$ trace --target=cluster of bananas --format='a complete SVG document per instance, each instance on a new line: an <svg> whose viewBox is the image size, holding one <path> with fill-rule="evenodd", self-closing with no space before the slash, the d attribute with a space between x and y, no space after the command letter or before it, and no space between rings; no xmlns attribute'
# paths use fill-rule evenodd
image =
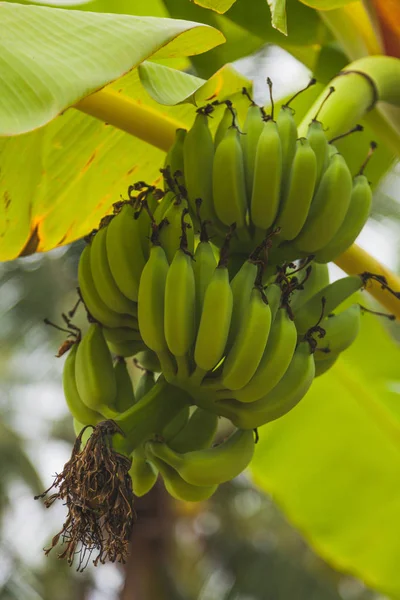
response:
<svg viewBox="0 0 400 600"><path fill-rule="evenodd" d="M273 258L278 263L284 260L292 260L313 254L317 262L327 263L346 250L358 236L368 217L372 196L369 184L362 168L354 180L344 159L332 142L328 143L321 123L316 118L310 123L307 136L299 139L293 109L287 104L282 106L276 120L252 102L242 128L232 103L227 101L227 107L213 138L208 123L214 107L210 105L199 109L192 128L187 132L180 130L167 159L172 168L184 175L182 182L187 191L192 219L196 222L196 198L202 198L202 217L211 222L212 241L221 247L228 227L236 222L235 249L239 252L247 251L268 232L280 229ZM354 131L363 129L358 125Z"/></svg>
<svg viewBox="0 0 400 600"><path fill-rule="evenodd" d="M252 102L241 133L234 108L229 102L213 139L208 122L213 105L198 110L190 131L179 130L163 168L164 191L140 182L128 188L129 199L114 204L114 214L103 218L98 230L91 233L80 259L78 275L80 294L91 324L82 339L78 332L64 366L64 392L78 433L86 425L112 418L126 436L114 436L114 448L132 458L131 476L134 492L138 497L150 491L160 473L171 496L190 501L208 498L219 484L238 475L251 461L257 437L253 430L287 413L303 398L315 378L328 370L357 337L362 309L357 303L342 311L339 306L356 291L362 289L373 274L346 277L330 284L326 263L346 249L356 238L368 215L372 193L362 169L353 181L342 155L326 140L321 123L313 119L307 137L298 139L292 108L283 105L276 121ZM218 417L229 419L236 429L227 439L216 445ZM141 377L132 383L129 357L133 357Z"/></svg>

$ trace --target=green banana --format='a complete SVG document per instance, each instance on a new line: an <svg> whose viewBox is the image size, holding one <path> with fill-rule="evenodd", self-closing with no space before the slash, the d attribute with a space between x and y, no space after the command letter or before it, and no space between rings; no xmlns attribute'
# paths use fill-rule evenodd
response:
<svg viewBox="0 0 400 600"><path fill-rule="evenodd" d="M200 486L216 485L230 480L239 475L248 465L253 457L255 446L254 435L252 431L236 430L229 438L219 445L209 448L187 452L183 454L175 452L166 444L155 442L146 442L146 452L160 459L177 471L180 476L189 484Z"/></svg>
<svg viewBox="0 0 400 600"><path fill-rule="evenodd" d="M102 227L94 236L91 243L90 260L91 271L96 290L103 301L110 309L123 314L137 315L137 304L129 299L121 292L116 283L111 272L108 259L106 243L107 227Z"/></svg>
<svg viewBox="0 0 400 600"><path fill-rule="evenodd" d="M126 361L122 358L118 358L114 364L114 373L116 384L116 398L114 406L117 411L121 413L129 409L135 402L135 397L132 382L128 371Z"/></svg>
<svg viewBox="0 0 400 600"><path fill-rule="evenodd" d="M141 367L148 371L160 373L161 371L161 366L156 354L152 351L148 349L143 350L136 355L135 358Z"/></svg>
<svg viewBox="0 0 400 600"><path fill-rule="evenodd" d="M323 308L326 316L330 314L343 302L353 294L361 289L365 284L365 278L361 275L354 275L345 277L327 285L311 297L308 301L304 303L294 315L294 322L300 335L304 334L319 321ZM325 304L322 303L325 299Z"/></svg>
<svg viewBox="0 0 400 600"><path fill-rule="evenodd" d="M178 472L163 461L149 452L147 452L149 459L155 466L163 477L165 487L169 494L175 499L190 502L204 501L211 497L217 489L218 485L202 486L192 485L186 482L178 473Z"/></svg>
<svg viewBox="0 0 400 600"><path fill-rule="evenodd" d="M185 426L181 429L179 433L170 439L165 438L170 448L176 452L183 453L206 448L211 446L218 428L218 416L197 406Z"/></svg>
<svg viewBox="0 0 400 600"><path fill-rule="evenodd" d="M194 249L194 232L192 220L188 212L188 205L186 200L179 196L170 205L164 213L163 218L166 222L159 229L158 240L164 250L169 263L171 263L176 253L180 246L182 234L182 229L183 223L186 225L185 230L187 241L187 251L193 255Z"/></svg>
<svg viewBox="0 0 400 600"><path fill-rule="evenodd" d="M118 287L125 296L134 302L138 302L138 293L141 274L146 261L142 246L139 219L135 217L135 209L129 204L124 204L119 212L111 221L107 227L106 243L108 260L112 275ZM144 218L141 214L139 218Z"/></svg>
<svg viewBox="0 0 400 600"><path fill-rule="evenodd" d="M219 145L222 140L225 136L229 128L233 126L237 119L237 111L230 105L229 107L227 106L224 111L221 119L216 130L214 138L214 144L215 150Z"/></svg>
<svg viewBox="0 0 400 600"><path fill-rule="evenodd" d="M179 127L176 131L175 139L173 144L167 154L164 164L164 169L169 169L170 176L174 177L178 171L180 174L177 179L179 184L186 188L185 181L184 150L184 144L187 132L187 130ZM164 180L164 189L168 190L168 183Z"/></svg>
<svg viewBox="0 0 400 600"><path fill-rule="evenodd" d="M188 404L187 406L183 407L181 411L162 429L161 436L163 440L170 444L170 440L175 438L175 436L179 435L182 430L186 427L189 419L190 413L190 408Z"/></svg>
<svg viewBox="0 0 400 600"><path fill-rule="evenodd" d="M143 255L146 261L148 260L151 246L150 241L152 230L152 224L155 212L161 202L159 201L161 190L156 189L147 192L140 202L135 215L137 219L139 227L139 234ZM146 202L148 209L147 211L144 207L143 202Z"/></svg>
<svg viewBox="0 0 400 600"><path fill-rule="evenodd" d="M82 425L81 429L85 425L95 425L104 418L96 411L89 408L82 400L80 396L76 385L75 366L78 343L75 343L69 351L63 369L63 386L66 402L71 415Z"/></svg>
<svg viewBox="0 0 400 600"><path fill-rule="evenodd" d="M335 235L329 243L316 253L315 260L320 263L327 263L339 256L352 245L358 236L365 224L369 215L372 201L372 193L371 188L367 179L364 175L359 175L354 178L349 208L341 225Z"/></svg>
<svg viewBox="0 0 400 600"><path fill-rule="evenodd" d="M249 106L243 128L243 134L240 138L243 154L246 187L247 193L247 198L250 200L252 196L255 158L258 140L261 134L263 127L262 113L260 107L255 104Z"/></svg>
<svg viewBox="0 0 400 600"><path fill-rule="evenodd" d="M230 419L236 426L246 430L254 429L281 417L294 408L306 394L312 383L315 373L314 357L310 350L309 342L301 342L296 349L289 366L282 378L268 393L258 400L246 405L234 400L228 400L217 402L217 407L221 407L222 414Z"/></svg>
<svg viewBox="0 0 400 600"><path fill-rule="evenodd" d="M290 106L282 105L278 114L276 122L281 142L282 152L282 183L284 190L286 187L288 182L294 156L296 149L296 141L298 136L296 123L294 119L294 111Z"/></svg>
<svg viewBox="0 0 400 600"><path fill-rule="evenodd" d="M307 135L308 141L315 154L317 163L316 186L318 186L322 176L323 172L327 166L329 150L328 140L327 139L324 132L322 123L314 119L309 125Z"/></svg>
<svg viewBox="0 0 400 600"><path fill-rule="evenodd" d="M219 220L227 226L236 223L236 234L240 236L240 230L246 228L247 199L243 160L243 153L240 141L240 134L236 127L230 127L217 147L215 152L213 166L213 194L215 211Z"/></svg>
<svg viewBox="0 0 400 600"><path fill-rule="evenodd" d="M177 358L178 366L178 376L188 376L187 356L195 340L196 335L195 304L196 293L195 286L195 279L192 264L193 260L192 255L183 249L178 249L169 268L166 279L164 309L164 319L165 337L170 352Z"/></svg>
<svg viewBox="0 0 400 600"><path fill-rule="evenodd" d="M340 313L327 317L319 324L325 331L325 336L319 339L315 353L315 359L324 358L332 353L337 354L347 349L355 340L359 332L361 317L361 309L359 304L354 304Z"/></svg>
<svg viewBox="0 0 400 600"><path fill-rule="evenodd" d="M195 282L195 309L196 331L198 328L202 312L206 290L211 280L213 274L217 266L217 262L210 242L206 241L200 241L197 246L195 251L193 265L192 263Z"/></svg>
<svg viewBox="0 0 400 600"><path fill-rule="evenodd" d="M282 291L280 285L276 283L272 283L267 286L264 290L268 303L270 307L271 315L271 323L273 322L276 316L277 312L281 305Z"/></svg>
<svg viewBox="0 0 400 600"><path fill-rule="evenodd" d="M321 249L333 239L343 222L350 203L352 188L352 178L348 167L343 157L339 154L333 154L330 158L328 166L322 177L321 181L311 205L309 213L305 223L299 234L292 242L296 250L308 254L312 254Z"/></svg>
<svg viewBox="0 0 400 600"><path fill-rule="evenodd" d="M203 372L211 371L219 362L223 356L228 337L231 319L233 299L232 292L229 282L229 276L227 268L221 265L216 268L205 293L202 313L196 339L194 354L194 359L197 366Z"/></svg>
<svg viewBox="0 0 400 600"><path fill-rule="evenodd" d="M110 351L117 356L122 357L129 357L134 356L145 348L144 342L137 340L129 340L115 343L113 342L108 342L108 346Z"/></svg>
<svg viewBox="0 0 400 600"><path fill-rule="evenodd" d="M113 344L117 344L125 342L137 341L139 342L141 341L141 337L138 329L126 328L113 328L103 327L103 334L107 342Z"/></svg>
<svg viewBox="0 0 400 600"><path fill-rule="evenodd" d="M231 347L239 332L243 318L247 313L253 286L257 276L258 270L257 264L250 260L246 260L232 280L230 286L231 284L233 302L232 311L227 347Z"/></svg>
<svg viewBox="0 0 400 600"><path fill-rule="evenodd" d="M85 305L87 309L93 318L100 323L110 328L129 327L134 329L137 325L137 320L133 316L123 315L112 310L106 305L100 297L95 287L91 269L90 261L91 245L87 245L82 252L79 262L78 271L78 279L80 291Z"/></svg>
<svg viewBox="0 0 400 600"><path fill-rule="evenodd" d="M306 221L313 197L316 181L317 163L315 154L306 138L302 138L297 141L288 179L287 191L282 200L280 209L277 220L277 225L280 229L280 238L287 240L292 240L299 234Z"/></svg>
<svg viewBox="0 0 400 600"><path fill-rule="evenodd" d="M242 316L242 322L238 333L232 347L229 351L223 365L222 378L223 386L231 390L235 390L243 388L252 378L262 358L268 339L271 326L272 316L270 307L263 291L256 287L251 292L247 311Z"/></svg>
<svg viewBox="0 0 400 600"><path fill-rule="evenodd" d="M333 354L332 357L329 353L329 355L326 355L324 359L321 359L315 360L315 377L317 377L323 374L329 370L336 362L339 357L339 354Z"/></svg>
<svg viewBox="0 0 400 600"><path fill-rule="evenodd" d="M141 497L148 493L154 486L157 480L158 474L157 470L152 463L148 461L146 456L142 447L140 446L131 453L132 463L129 473L132 481L132 486L133 492L136 497Z"/></svg>
<svg viewBox="0 0 400 600"><path fill-rule="evenodd" d="M312 263L310 275L303 285L301 289L296 289L291 293L290 300L290 306L294 314L313 296L322 289L329 285L329 271L326 264L320 264Z"/></svg>
<svg viewBox="0 0 400 600"><path fill-rule="evenodd" d="M271 119L264 123L263 129L258 141L255 159L253 189L251 200L251 209L250 214L252 223L258 228L265 231L269 229L273 224L277 215L281 188L282 168L282 146L277 124Z"/></svg>
<svg viewBox="0 0 400 600"><path fill-rule="evenodd" d="M272 325L267 344L260 362L255 373L247 385L240 389L234 391L222 390L216 393L220 399L228 398L232 398L244 403L253 402L258 400L266 394L280 381L287 369L291 361L296 346L297 338L297 332L294 323L290 318L285 307L283 307L278 310Z"/></svg>
<svg viewBox="0 0 400 600"><path fill-rule="evenodd" d="M77 351L75 365L76 385L79 395L84 403L91 409L99 412L107 417L110 413L110 408L115 404L117 393L117 388L112 359L100 326L96 324L91 324L87 332L79 343Z"/></svg>
<svg viewBox="0 0 400 600"><path fill-rule="evenodd" d="M135 387L135 397L137 402L143 398L155 385L155 380L153 372L145 370L142 374L137 383Z"/></svg>

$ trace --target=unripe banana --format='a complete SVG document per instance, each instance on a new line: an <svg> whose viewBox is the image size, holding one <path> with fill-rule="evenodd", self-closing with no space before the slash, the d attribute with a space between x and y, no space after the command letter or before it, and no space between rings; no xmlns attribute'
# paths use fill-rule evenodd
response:
<svg viewBox="0 0 400 600"><path fill-rule="evenodd" d="M148 207L148 211L140 204L136 211L140 213L137 219L139 227L139 233L143 254L146 261L149 257L151 244L150 241L152 230L151 226L152 224L152 219L150 215L154 216L157 209L160 203L159 198L159 194L160 190L155 190L148 193L145 198Z"/></svg>
<svg viewBox="0 0 400 600"><path fill-rule="evenodd" d="M317 167L317 163L315 154L306 138L302 138L297 141L295 148L295 152L288 178L287 191L282 199L281 206L277 220L277 226L280 227L280 238L287 240L292 240L299 234L307 218L314 192L316 181Z"/></svg>
<svg viewBox="0 0 400 600"><path fill-rule="evenodd" d="M261 398L267 393L280 381L287 369L291 361L296 346L297 338L297 333L295 325L288 315L286 308L283 307L278 310L274 321L272 325L267 344L256 372L248 384L241 389L232 392L224 391L216 393L220 398L233 398L243 403L253 402Z"/></svg>
<svg viewBox="0 0 400 600"><path fill-rule="evenodd" d="M271 118L269 121L265 122L257 146L255 161L253 187L251 202L251 220L256 227L262 230L268 230L273 224L278 212L281 187L282 167L282 147L277 125Z"/></svg>
<svg viewBox="0 0 400 600"><path fill-rule="evenodd" d="M326 264L320 264L312 263L311 267L311 271L309 276L303 285L302 289L295 289L292 293L290 299L290 306L295 315L299 309L313 296L322 289L329 285L329 271Z"/></svg>
<svg viewBox="0 0 400 600"><path fill-rule="evenodd" d="M206 290L210 282L216 267L217 267L217 262L210 242L206 241L200 241L196 249L194 256L193 268L195 283L195 307L196 329L198 328L202 312Z"/></svg>
<svg viewBox="0 0 400 600"><path fill-rule="evenodd" d="M231 284L233 303L231 320L227 348L231 347L239 332L244 315L247 313L253 286L258 272L257 264L250 260L246 260L232 280L230 286Z"/></svg>
<svg viewBox="0 0 400 600"><path fill-rule="evenodd" d="M91 270L90 260L91 246L87 245L84 249L80 257L78 269L78 279L80 291L84 302L87 309L94 319L103 325L111 328L118 327L128 327L135 328L137 324L137 320L132 316L122 315L110 309L103 301L100 297L95 287Z"/></svg>
<svg viewBox="0 0 400 600"><path fill-rule="evenodd" d="M183 357L187 355L195 340L196 332L195 323L195 301L196 295L195 284L195 280L192 263L193 261L192 255L182 249L178 249L169 268L166 280L165 293L164 316L165 337L170 352L177 357ZM178 363L178 375L180 365Z"/></svg>
<svg viewBox="0 0 400 600"><path fill-rule="evenodd" d="M102 227L94 236L91 243L90 260L91 271L96 290L103 301L110 309L120 313L130 314L136 316L137 312L137 304L129 299L121 292L116 283L111 272L108 259L106 243L107 227Z"/></svg>
<svg viewBox="0 0 400 600"><path fill-rule="evenodd" d="M214 439L218 426L218 416L197 406L189 418L187 423L176 436L167 441L170 448L176 452L182 453L206 448L210 447Z"/></svg>
<svg viewBox="0 0 400 600"><path fill-rule="evenodd" d="M223 364L222 382L225 387L231 390L237 390L243 388L251 379L256 371L261 360L267 343L271 325L272 318L271 311L263 291L257 288L253 288L247 310L242 316L242 321L241 326L232 347L229 352Z"/></svg>
<svg viewBox="0 0 400 600"><path fill-rule="evenodd" d="M113 328L103 327L103 334L107 342L113 344L119 344L125 342L137 341L139 342L141 341L141 337L138 329L126 328Z"/></svg>
<svg viewBox="0 0 400 600"><path fill-rule="evenodd" d="M317 163L316 186L318 186L322 176L322 174L326 167L328 160L328 155L329 145L323 129L322 123L314 119L309 125L307 134L307 138L311 147L314 151L316 157Z"/></svg>
<svg viewBox="0 0 400 600"><path fill-rule="evenodd" d="M344 219L336 234L329 243L316 253L315 258L316 262L325 263L332 261L339 256L353 244L367 221L370 211L372 200L372 193L371 188L367 179L364 175L359 175L354 179L352 192L350 200L350 204Z"/></svg>
<svg viewBox="0 0 400 600"><path fill-rule="evenodd" d="M163 352L167 350L167 344L165 339L164 326L164 301L166 280L169 266L165 251L160 245L154 245L151 249L149 259L145 265L142 273L138 299L138 316L140 333L144 342L149 348L157 353Z"/></svg>
<svg viewBox="0 0 400 600"><path fill-rule="evenodd" d="M114 373L116 384L116 398L114 406L117 411L121 413L129 409L136 402L132 383L125 360L118 357L114 365Z"/></svg>
<svg viewBox="0 0 400 600"><path fill-rule="evenodd" d="M184 173L185 175L184 156L184 144L187 132L184 128L178 128L176 131L175 139L173 144L167 154L165 159L164 166L165 169L169 169L170 176L174 178L176 173L180 171L180 175L177 178L179 184L186 188ZM164 181L164 189L168 190L168 184Z"/></svg>
<svg viewBox="0 0 400 600"><path fill-rule="evenodd" d="M213 189L214 207L218 218L227 226L229 226L236 222L236 233L240 236L240 230L246 228L247 199L243 161L243 153L240 141L240 134L236 127L232 126L227 132L217 147L215 153L213 167Z"/></svg>
<svg viewBox="0 0 400 600"><path fill-rule="evenodd" d="M139 220L142 216L135 220L135 210L131 205L125 204L120 211L111 221L107 227L106 243L108 260L112 275L118 287L124 295L132 301L137 302L138 298L138 292L141 274L145 264L146 259L142 249Z"/></svg>
<svg viewBox="0 0 400 600"><path fill-rule="evenodd" d="M157 480L158 474L157 470L152 463L148 461L146 456L142 447L139 447L131 453L132 463L129 473L132 481L132 486L133 492L136 497L141 497L148 493L154 486Z"/></svg>
<svg viewBox="0 0 400 600"><path fill-rule="evenodd" d="M339 354L327 354L329 355L325 355L324 359L321 359L315 360L315 377L317 377L323 374L329 370L336 362L339 357Z"/></svg>
<svg viewBox="0 0 400 600"><path fill-rule="evenodd" d="M214 138L214 144L215 150L225 136L227 132L233 125L237 119L237 111L231 106L225 108L223 115L218 125Z"/></svg>
<svg viewBox="0 0 400 600"><path fill-rule="evenodd" d="M145 370L139 379L136 385L135 390L135 397L137 402L143 398L155 385L155 380L153 372Z"/></svg>
<svg viewBox="0 0 400 600"><path fill-rule="evenodd" d="M212 496L218 487L217 485L207 486L202 486L192 485L186 482L178 473L178 472L160 459L148 452L149 458L151 461L162 475L165 487L169 494L175 499L188 502L194 502L206 500Z"/></svg>
<svg viewBox="0 0 400 600"><path fill-rule="evenodd" d="M316 360L322 359L330 355L330 353L337 354L345 350L355 341L360 329L361 313L361 309L359 304L355 304L338 314L330 316L322 321L320 325L325 331L324 337L318 339L318 343L316 348L315 355Z"/></svg>
<svg viewBox="0 0 400 600"><path fill-rule="evenodd" d="M76 385L75 366L78 343L75 343L69 351L63 369L63 386L66 403L71 414L81 425L80 429L85 425L95 425L103 419L102 415L95 411L88 408L81 398Z"/></svg>
<svg viewBox="0 0 400 600"><path fill-rule="evenodd" d="M185 139L184 149L185 180L192 217L197 214L196 199L201 198L202 202L201 207L201 219L212 222L212 231L222 231L223 236L224 227L219 224L215 213L213 201L213 188L212 177L214 154L214 142L208 124L208 115L198 112L194 123L192 127L188 132Z"/></svg>
<svg viewBox="0 0 400 600"><path fill-rule="evenodd" d="M134 356L145 348L143 341L134 340L130 340L114 343L109 341L108 344L110 351L117 356L122 357L129 357Z"/></svg>
<svg viewBox="0 0 400 600"><path fill-rule="evenodd" d="M294 119L294 110L290 107L286 105L282 105L278 114L277 120L276 122L281 142L282 152L282 185L284 189L287 186L292 163L296 148L296 141L298 136L296 123Z"/></svg>
<svg viewBox="0 0 400 600"><path fill-rule="evenodd" d="M313 201L306 221L300 233L293 241L295 249L310 255L321 249L332 240L343 222L350 203L352 187L352 180L350 172L344 158L339 154L332 154L328 166L322 177L321 181Z"/></svg>
<svg viewBox="0 0 400 600"><path fill-rule="evenodd" d="M175 436L179 435L181 431L185 428L188 422L190 414L190 408L188 404L162 429L161 436L163 440L170 444L170 440L175 438Z"/></svg>
<svg viewBox="0 0 400 600"><path fill-rule="evenodd" d="M171 263L176 253L180 246L182 233L182 219L187 226L185 230L187 241L187 249L192 255L194 251L194 232L192 220L188 212L183 212L188 210L188 205L185 199L178 197L170 205L164 213L163 218L167 221L160 228L158 238L159 242L164 250L169 263Z"/></svg>
<svg viewBox="0 0 400 600"><path fill-rule="evenodd" d="M255 158L258 140L261 134L263 127L263 122L260 107L255 104L249 106L243 128L243 135L240 136L240 140L243 152L243 156L247 197L249 201L252 196L253 182L255 162Z"/></svg>
<svg viewBox="0 0 400 600"><path fill-rule="evenodd" d="M199 486L217 485L230 480L239 475L248 465L253 457L255 446L254 435L252 431L237 430L225 441L219 445L210 448L188 452L183 454L175 452L165 444L150 441L146 445L146 451L159 458L177 471L180 476L188 483Z"/></svg>
<svg viewBox="0 0 400 600"><path fill-rule="evenodd" d="M100 326L96 324L91 324L87 332L78 345L75 366L76 384L79 395L86 406L107 416L107 409L115 404L117 391L115 375L111 356L105 340Z"/></svg>
<svg viewBox="0 0 400 600"><path fill-rule="evenodd" d="M334 282L321 289L315 294L295 312L294 321L297 329L300 335L304 334L317 323L321 316L324 307L324 315L329 315L343 302L353 294L358 291L365 285L365 281L361 275L354 275L345 277ZM325 299L325 304L323 307L323 299Z"/></svg>
<svg viewBox="0 0 400 600"><path fill-rule="evenodd" d="M203 308L195 345L194 356L195 362L198 367L205 372L213 369L223 357L230 327L233 300L231 286L230 288L228 269L224 266L218 266L215 270L205 294Z"/></svg>
<svg viewBox="0 0 400 600"><path fill-rule="evenodd" d="M222 401L218 403L222 408L222 414L230 418L235 425L243 429L250 430L254 429L281 417L294 408L305 395L310 387L314 378L315 372L314 359L308 342L303 342L298 345L288 368L278 384L274 387L264 396L257 401L244 405L234 400Z"/></svg>
<svg viewBox="0 0 400 600"><path fill-rule="evenodd" d="M135 358L141 367L148 371L152 372L161 373L161 366L156 354L152 350L147 349L138 353Z"/></svg>
<svg viewBox="0 0 400 600"><path fill-rule="evenodd" d="M273 322L276 316L277 312L281 305L282 291L279 285L275 283L272 283L265 288L264 291L267 298L271 313L271 323Z"/></svg>

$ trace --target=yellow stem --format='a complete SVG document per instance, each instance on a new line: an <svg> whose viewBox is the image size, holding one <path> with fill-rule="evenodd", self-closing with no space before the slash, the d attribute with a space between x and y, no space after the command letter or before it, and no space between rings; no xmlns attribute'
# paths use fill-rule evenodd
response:
<svg viewBox="0 0 400 600"><path fill-rule="evenodd" d="M388 286L396 292L400 292L400 277L392 272L364 250L355 244L335 260L335 263L349 275L361 273L367 271L375 274L384 275L386 278ZM400 319L400 299L396 297L388 291L383 289L381 285L375 281L370 281L367 287L367 291L383 305L391 314L395 314L398 319Z"/></svg>
<svg viewBox="0 0 400 600"><path fill-rule="evenodd" d="M169 150L175 138L176 129L184 127L182 123L143 104L129 98L110 89L105 88L80 100L74 107L79 110L128 133L166 152Z"/></svg>

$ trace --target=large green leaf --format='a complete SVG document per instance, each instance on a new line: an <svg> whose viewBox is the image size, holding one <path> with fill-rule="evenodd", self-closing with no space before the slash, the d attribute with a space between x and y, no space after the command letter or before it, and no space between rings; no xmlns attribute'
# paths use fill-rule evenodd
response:
<svg viewBox="0 0 400 600"><path fill-rule="evenodd" d="M287 28L286 5L286 0L267 0L271 11L271 22L272 26L282 33L287 35Z"/></svg>
<svg viewBox="0 0 400 600"><path fill-rule="evenodd" d="M366 314L358 341L339 360L332 369L315 381L309 393L296 408L284 417L262 428L252 469L256 482L273 496L291 522L295 524L319 554L336 567L360 577L370 586L380 590L394 598L400 598L400 545L399 526L400 504L400 396L394 389L399 386L400 351L375 317Z"/></svg>
<svg viewBox="0 0 400 600"><path fill-rule="evenodd" d="M207 26L178 20L112 15L30 6L0 2L3 34L0 38L0 79L3 83L0 105L0 135L15 135L30 131L45 124L80 99L114 81L151 56L164 57L202 53L225 40L221 33Z"/></svg>
<svg viewBox="0 0 400 600"><path fill-rule="evenodd" d="M69 243L87 234L111 208L132 182L139 180L154 182L160 181L159 168L163 165L164 153L158 149L102 122L73 109L72 108L43 128L20 136L0 139L0 260L10 260L22 254L49 250L59 245ZM183 128L191 125L196 114L190 103L172 107L161 106L150 98L140 83L137 68L125 77L112 84L110 88L154 110L155 114L175 119ZM226 67L204 86L208 94L211 89L222 96L236 92L246 81L233 76L232 68ZM192 77L178 74L188 79L190 88L193 83ZM177 101L182 101L186 97L184 93Z"/></svg>

